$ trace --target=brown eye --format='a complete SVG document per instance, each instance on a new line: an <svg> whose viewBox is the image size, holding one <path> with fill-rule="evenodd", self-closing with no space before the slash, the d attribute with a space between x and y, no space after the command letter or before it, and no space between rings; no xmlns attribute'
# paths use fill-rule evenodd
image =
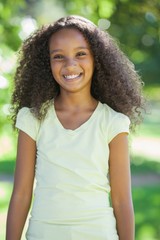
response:
<svg viewBox="0 0 160 240"><path fill-rule="evenodd" d="M86 54L86 52L79 52L75 55L80 56L85 56Z"/></svg>
<svg viewBox="0 0 160 240"><path fill-rule="evenodd" d="M53 58L53 59L62 60L64 58L63 55L57 54L59 55L55 55Z"/></svg>

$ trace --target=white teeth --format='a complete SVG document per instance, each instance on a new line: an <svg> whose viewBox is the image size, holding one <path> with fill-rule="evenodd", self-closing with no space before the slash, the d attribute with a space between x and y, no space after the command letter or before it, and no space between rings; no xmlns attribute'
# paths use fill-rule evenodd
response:
<svg viewBox="0 0 160 240"><path fill-rule="evenodd" d="M81 74L77 74L75 75L65 75L63 76L67 79L73 79L79 76Z"/></svg>

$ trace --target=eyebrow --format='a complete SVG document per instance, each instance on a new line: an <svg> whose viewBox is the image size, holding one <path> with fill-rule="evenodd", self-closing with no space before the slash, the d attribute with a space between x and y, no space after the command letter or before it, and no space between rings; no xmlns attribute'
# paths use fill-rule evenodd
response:
<svg viewBox="0 0 160 240"><path fill-rule="evenodd" d="M64 51L61 49L54 49L56 50L51 50L50 54L57 53L55 52ZM89 48L87 47L81 46L74 49L76 50L81 49L85 49L89 50Z"/></svg>

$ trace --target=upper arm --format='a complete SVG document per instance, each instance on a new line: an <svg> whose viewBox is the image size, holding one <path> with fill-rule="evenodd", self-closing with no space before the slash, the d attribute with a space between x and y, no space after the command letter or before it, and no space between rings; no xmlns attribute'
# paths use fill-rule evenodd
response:
<svg viewBox="0 0 160 240"><path fill-rule="evenodd" d="M28 135L24 132L20 130L19 133L18 137L17 156L15 173L14 182L14 193L20 194L21 195L26 194L30 195L32 192L33 185L35 172L36 152L36 142Z"/></svg>
<svg viewBox="0 0 160 240"><path fill-rule="evenodd" d="M109 170L111 189L111 196L112 204L117 204L128 201L128 200L131 201L131 184L130 167L130 163L128 147L128 140L127 133L120 133L110 142L109 147L110 151L109 162Z"/></svg>

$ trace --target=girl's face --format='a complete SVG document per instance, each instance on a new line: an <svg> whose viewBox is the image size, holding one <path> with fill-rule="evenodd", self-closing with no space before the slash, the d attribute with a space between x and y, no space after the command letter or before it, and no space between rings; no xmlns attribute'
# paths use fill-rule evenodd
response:
<svg viewBox="0 0 160 240"><path fill-rule="evenodd" d="M55 33L51 36L49 45L50 57L51 68L53 76L56 81L59 85L61 94L64 92L70 93L73 92L78 92L85 89L90 93L91 84L94 67L94 61L92 53L89 45L82 34L78 30L74 29L63 29Z"/></svg>

